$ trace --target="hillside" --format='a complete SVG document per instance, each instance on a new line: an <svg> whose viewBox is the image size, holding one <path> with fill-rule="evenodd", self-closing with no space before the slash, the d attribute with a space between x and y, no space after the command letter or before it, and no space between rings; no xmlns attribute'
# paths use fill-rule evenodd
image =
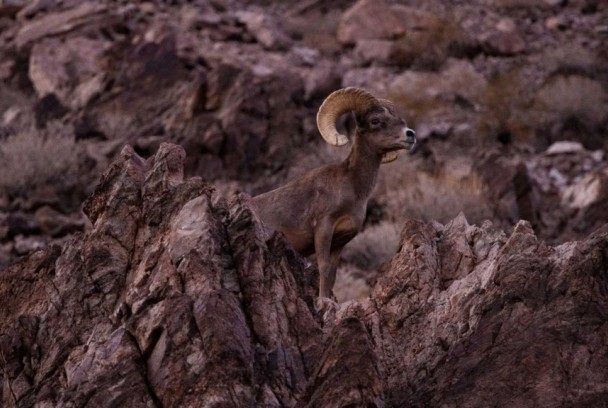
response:
<svg viewBox="0 0 608 408"><path fill-rule="evenodd" d="M608 155L608 2L597 0L284 0L182 0L162 1L0 0L0 407L148 406L323 407L606 407L608 403ZM249 206L250 197L279 186L314 167L344 159L350 147L335 148L322 142L314 118L324 98L336 89L355 85L392 101L419 139L414 151L381 168L362 231L343 251L334 292L339 309L324 316L314 310L319 275L314 261L299 257L279 235L269 235Z"/></svg>

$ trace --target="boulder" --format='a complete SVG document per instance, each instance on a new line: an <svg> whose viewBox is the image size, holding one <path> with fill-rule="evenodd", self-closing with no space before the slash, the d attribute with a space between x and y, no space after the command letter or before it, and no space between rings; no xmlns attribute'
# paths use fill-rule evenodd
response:
<svg viewBox="0 0 608 408"><path fill-rule="evenodd" d="M110 41L90 39L85 37L70 37L63 41L55 38L46 38L36 43L32 48L29 67L29 77L40 99L51 94L56 95L62 104L75 110L84 107L94 98L100 95L106 84L106 75L101 66L101 60L104 54L111 46Z"/></svg>
<svg viewBox="0 0 608 408"><path fill-rule="evenodd" d="M487 81L469 62L455 59L450 59L440 73L428 72L407 71L395 77L389 87L389 95L394 96L393 100L405 102L406 106L425 105L437 106L443 102L449 102L455 97L461 98L473 105L480 104L485 96Z"/></svg>
<svg viewBox="0 0 608 408"><path fill-rule="evenodd" d="M236 13L236 17L239 22L245 25L247 29L264 48L270 50L282 50L287 49L291 42L288 36L282 30L276 21L270 17L267 13L252 11L241 11Z"/></svg>
<svg viewBox="0 0 608 408"><path fill-rule="evenodd" d="M85 2L76 6L63 11L44 15L41 17L28 22L21 26L15 39L16 46L20 49L26 48L35 42L43 38L65 34L83 27L103 26L110 24L117 19L109 13L107 5L96 2Z"/></svg>
<svg viewBox="0 0 608 408"><path fill-rule="evenodd" d="M355 45L355 55L365 64L372 62L391 65L408 66L414 65L420 68L438 68L453 49L467 47L468 41L457 21L445 19L439 15L428 12L422 9L384 1L360 0L342 14L337 29L337 38L344 45Z"/></svg>
<svg viewBox="0 0 608 408"><path fill-rule="evenodd" d="M494 30L490 30L480 35L479 40L485 52L492 55L511 56L518 54L524 51L526 47L526 43L519 33L516 23L511 18L502 18L496 25Z"/></svg>
<svg viewBox="0 0 608 408"><path fill-rule="evenodd" d="M379 1L373 0L360 0L343 14L338 24L337 31L338 40L344 44L354 44L361 40L368 39L379 39L394 40L408 35L415 31L428 30L439 25L441 21L438 17L413 7L389 3L383 0Z"/></svg>

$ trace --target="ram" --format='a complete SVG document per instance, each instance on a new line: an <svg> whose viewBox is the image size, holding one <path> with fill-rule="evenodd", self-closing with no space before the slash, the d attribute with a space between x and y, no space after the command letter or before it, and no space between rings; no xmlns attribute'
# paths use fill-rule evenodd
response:
<svg viewBox="0 0 608 408"><path fill-rule="evenodd" d="M266 226L283 233L296 251L305 256L315 253L320 275L318 307L322 309L331 295L341 250L361 229L365 219L367 203L375 184L380 165L395 160L400 149L412 149L415 143L415 132L407 127L406 122L398 116L391 101L379 99L364 90L350 87L335 91L326 98L317 113L317 125L321 135L328 144L339 146L348 143L348 137L338 132L336 122L344 114L353 112L356 121L351 152L343 162L317 168L281 187L253 198L254 208Z"/></svg>

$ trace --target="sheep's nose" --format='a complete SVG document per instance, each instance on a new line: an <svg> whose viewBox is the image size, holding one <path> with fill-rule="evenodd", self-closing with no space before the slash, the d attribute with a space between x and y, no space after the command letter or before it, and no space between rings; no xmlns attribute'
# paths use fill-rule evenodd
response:
<svg viewBox="0 0 608 408"><path fill-rule="evenodd" d="M405 132L406 138L408 143L414 144L416 141L415 135L416 133L414 130L407 128Z"/></svg>

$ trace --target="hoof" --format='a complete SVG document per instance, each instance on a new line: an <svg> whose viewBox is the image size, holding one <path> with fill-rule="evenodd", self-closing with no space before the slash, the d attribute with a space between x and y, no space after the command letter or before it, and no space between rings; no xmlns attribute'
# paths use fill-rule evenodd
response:
<svg viewBox="0 0 608 408"><path fill-rule="evenodd" d="M320 297L315 300L315 308L317 312L323 314L324 318L330 315L334 315L339 306L336 302L329 298Z"/></svg>

